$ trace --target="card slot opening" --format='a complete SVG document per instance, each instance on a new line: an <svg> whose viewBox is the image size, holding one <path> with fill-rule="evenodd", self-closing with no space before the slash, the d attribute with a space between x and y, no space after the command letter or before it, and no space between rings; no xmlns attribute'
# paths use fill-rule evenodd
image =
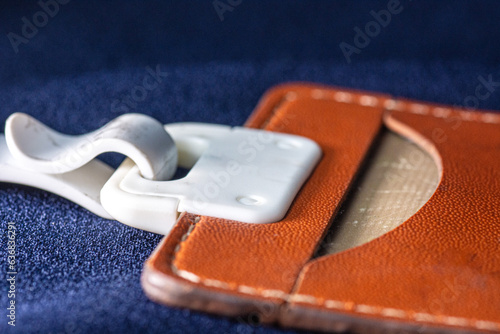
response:
<svg viewBox="0 0 500 334"><path fill-rule="evenodd" d="M440 176L438 167L432 156L416 144L387 129L383 130L376 141L347 197L318 248L313 258L337 253L366 243L392 230L400 225L420 209L429 199L435 191L439 183Z"/></svg>

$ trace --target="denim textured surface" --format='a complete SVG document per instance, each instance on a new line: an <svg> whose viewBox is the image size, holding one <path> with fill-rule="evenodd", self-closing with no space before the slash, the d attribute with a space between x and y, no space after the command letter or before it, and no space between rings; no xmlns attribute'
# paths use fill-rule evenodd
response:
<svg viewBox="0 0 500 334"><path fill-rule="evenodd" d="M386 93L403 97L483 109L500 110L500 87L492 84L489 98L474 98L482 79L500 82L500 7L492 1L400 1L398 7L394 1L225 1L203 1L59 1L57 14L52 0L42 0L43 5L33 1L2 1L0 13L0 125L13 112L27 113L63 133L80 134L96 129L123 112L136 112L151 115L164 123L191 121L241 125L247 118L262 94L273 85L293 81L305 81ZM16 222L17 234L16 328L6 324L8 283L2 278L0 303L0 332L5 333L161 333L296 333L291 330L253 325L244 320L230 319L162 306L149 301L142 292L139 280L143 263L162 238L157 235L133 229L116 222L104 220L57 196L23 186L0 184L0 273L6 274L7 222ZM357 48L348 62L339 45L343 42ZM115 167L123 157L108 153L101 158ZM154 89L140 89L145 79L157 83ZM391 6L397 6L390 18L379 13ZM48 4L52 4L45 16L38 13ZM357 26L367 38L358 37Z"/></svg>

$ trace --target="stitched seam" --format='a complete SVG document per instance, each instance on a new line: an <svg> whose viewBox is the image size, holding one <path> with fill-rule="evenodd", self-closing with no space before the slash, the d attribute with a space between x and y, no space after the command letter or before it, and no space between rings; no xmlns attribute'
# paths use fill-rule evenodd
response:
<svg viewBox="0 0 500 334"><path fill-rule="evenodd" d="M179 270L175 264L175 259L181 248L183 243L185 242L196 226L196 224L201 220L200 216L196 216L193 222L190 221L190 225L187 231L182 235L174 249L174 251L171 258L171 262L170 267L173 273L178 276L183 277L179 274L184 271ZM191 275L194 276L189 278L185 277L184 278L189 280L191 281L195 281L196 279L192 277L198 277L197 275L193 274Z"/></svg>
<svg viewBox="0 0 500 334"><path fill-rule="evenodd" d="M430 106L426 104L415 102L410 102L393 99L388 99L381 103L381 99L375 96L366 94L358 96L352 93L341 91L337 91L333 93L320 89L312 89L310 97L314 99L319 99L334 100L339 103L354 104L369 107L383 107L388 110L393 110L415 114L426 115L438 118L448 118L451 116L457 116L462 120L483 123L500 124L500 114L483 112L466 111L448 107Z"/></svg>
<svg viewBox="0 0 500 334"><path fill-rule="evenodd" d="M182 278L191 282L230 291L236 291L243 294L263 297L268 298L276 298L288 303L292 302L317 306L322 306L329 309L344 311L353 311L360 314L373 315L378 315L405 320L411 320L417 322L442 324L458 326L470 326L477 329L488 330L500 330L500 323L482 320L475 320L459 317L441 315L437 316L432 314L419 312L410 312L399 309L383 307L378 307L361 304L355 304L351 302L345 302L328 299L318 298L312 295L300 294L289 294L281 290L255 288L243 285L231 284L218 280L202 278L193 273L183 270L177 270L177 275Z"/></svg>
<svg viewBox="0 0 500 334"><path fill-rule="evenodd" d="M475 320L459 317L441 315L437 316L428 313L410 312L398 309L365 305L320 298L311 295L299 294L289 294L282 290L257 288L225 282L219 280L203 278L191 272L178 269L174 262L184 243L194 230L201 217L197 216L188 229L182 236L175 248L171 260L171 269L174 274L188 281L210 287L214 287L226 290L236 291L243 294L279 299L288 303L293 302L313 305L343 311L353 311L360 314L379 315L418 322L442 324L460 326L470 326L482 330L500 330L500 323L491 321ZM462 120L479 122L500 124L500 115L489 113L466 112L450 108L434 107L418 103L400 101L393 99L384 100L383 107L388 110L393 110L442 118L448 118L453 110ZM342 103L355 104L370 107L380 107L380 99L371 95L362 95L358 97L354 94L342 91L336 91L332 97L330 92L320 89L313 89L309 97L315 99L327 99ZM285 101L294 101L298 97L296 92L290 90L275 106L271 114L260 127L265 128ZM483 120L471 119L471 115L479 117Z"/></svg>

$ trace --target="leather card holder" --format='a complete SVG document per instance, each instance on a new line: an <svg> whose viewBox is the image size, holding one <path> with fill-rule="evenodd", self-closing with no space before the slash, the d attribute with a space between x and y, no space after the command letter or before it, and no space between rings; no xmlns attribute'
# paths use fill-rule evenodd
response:
<svg viewBox="0 0 500 334"><path fill-rule="evenodd" d="M331 331L430 332L500 332L500 114L462 110L452 107L398 99L387 96L307 84L287 84L271 89L262 99L245 126L305 136L317 142L323 151L323 157L296 197L286 216L279 222L268 224L250 224L184 213L170 234L166 236L145 265L142 280L143 289L151 299L169 305L236 317L254 315L266 323L278 323L286 327ZM333 254L314 256L350 191L376 139L385 128L415 143L432 157L438 169L439 182L430 199L413 215L394 229L364 244Z"/></svg>

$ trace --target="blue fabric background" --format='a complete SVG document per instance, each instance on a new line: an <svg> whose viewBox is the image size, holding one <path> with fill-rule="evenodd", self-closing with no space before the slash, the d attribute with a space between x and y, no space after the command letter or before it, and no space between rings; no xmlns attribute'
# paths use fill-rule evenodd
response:
<svg viewBox="0 0 500 334"><path fill-rule="evenodd" d="M30 21L41 8L37 1L2 1L0 15L0 125L12 112L26 112L63 133L81 134L95 129L127 110L152 115L163 123L193 121L242 125L263 93L273 85L289 81L307 81L386 93L409 98L459 105L470 102L481 75L500 82L500 7L492 1L401 1L402 11L347 63L339 46L342 41L354 45L355 27L364 28L373 18L369 11L387 8L388 1L243 1L219 18L212 1L69 1L25 44L20 44L16 54L7 36L10 31L20 35L24 16ZM158 235L132 229L117 222L104 220L57 196L23 186L0 184L0 273L6 273L7 222L15 222L18 229L17 327L9 328L6 315L8 283L2 279L0 287L0 333L102 333L160 333L295 333L274 327L253 326L242 321L156 305L144 297L139 280L143 263L161 239ZM147 66L168 73L142 101L124 104L148 73ZM489 98L479 101L479 109L500 109L500 92L494 91ZM116 167L122 157L109 153L102 158Z"/></svg>

